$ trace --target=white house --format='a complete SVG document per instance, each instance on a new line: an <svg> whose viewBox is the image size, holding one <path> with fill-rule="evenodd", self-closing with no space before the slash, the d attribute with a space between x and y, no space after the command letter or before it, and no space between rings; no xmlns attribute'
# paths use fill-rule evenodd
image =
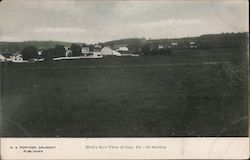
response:
<svg viewBox="0 0 250 160"><path fill-rule="evenodd" d="M170 49L171 48L178 48L178 43L177 42L172 42L171 45Z"/></svg>
<svg viewBox="0 0 250 160"><path fill-rule="evenodd" d="M22 54L18 53L12 56L11 57L11 61L14 62L23 62Z"/></svg>
<svg viewBox="0 0 250 160"><path fill-rule="evenodd" d="M158 49L163 49L164 47L164 45L158 45Z"/></svg>
<svg viewBox="0 0 250 160"><path fill-rule="evenodd" d="M67 57L71 57L73 53L71 50L66 50L65 56Z"/></svg>
<svg viewBox="0 0 250 160"><path fill-rule="evenodd" d="M0 61L6 61L6 59L1 53L0 56Z"/></svg>
<svg viewBox="0 0 250 160"><path fill-rule="evenodd" d="M116 50L119 51L123 51L128 52L128 47L124 46L120 47Z"/></svg>
<svg viewBox="0 0 250 160"><path fill-rule="evenodd" d="M82 53L85 54L89 53L89 47L82 47L81 50Z"/></svg>
<svg viewBox="0 0 250 160"><path fill-rule="evenodd" d="M42 50L38 50L38 56L41 56L43 51Z"/></svg>
<svg viewBox="0 0 250 160"><path fill-rule="evenodd" d="M101 49L99 48L94 48L93 53L93 57L102 57L101 53Z"/></svg>
<svg viewBox="0 0 250 160"><path fill-rule="evenodd" d="M197 46L195 42L190 42L189 44L190 46L188 47L193 48L197 48Z"/></svg>

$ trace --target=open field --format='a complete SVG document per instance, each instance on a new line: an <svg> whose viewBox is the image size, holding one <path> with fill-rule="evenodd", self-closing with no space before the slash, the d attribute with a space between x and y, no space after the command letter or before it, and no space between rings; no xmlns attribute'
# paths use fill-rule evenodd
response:
<svg viewBox="0 0 250 160"><path fill-rule="evenodd" d="M106 57L102 59L88 59L19 64L9 63L1 63L1 87L2 137L8 137L109 137L134 137L181 136L247 136L247 83L246 72L237 62L241 61L240 52L235 49L217 49L213 50L199 50L177 51L170 55L131 57Z"/></svg>

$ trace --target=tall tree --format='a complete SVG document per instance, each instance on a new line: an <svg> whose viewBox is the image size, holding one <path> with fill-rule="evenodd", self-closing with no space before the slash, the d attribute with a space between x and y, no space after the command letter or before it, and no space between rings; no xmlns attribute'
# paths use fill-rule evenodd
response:
<svg viewBox="0 0 250 160"><path fill-rule="evenodd" d="M53 55L55 57L65 57L65 49L63 45L56 45L53 51L54 52Z"/></svg>
<svg viewBox="0 0 250 160"><path fill-rule="evenodd" d="M33 59L38 58L38 55L36 47L32 46L27 46L29 47L25 47L21 52L22 56L24 60L29 60Z"/></svg>
<svg viewBox="0 0 250 160"><path fill-rule="evenodd" d="M72 52L73 56L81 56L82 54L81 50L81 46L76 44L72 44L70 48L70 49Z"/></svg>
<svg viewBox="0 0 250 160"><path fill-rule="evenodd" d="M89 45L89 51L92 52L93 52L94 48L95 48L94 45L90 44L92 45Z"/></svg>
<svg viewBox="0 0 250 160"><path fill-rule="evenodd" d="M54 49L50 48L45 50L44 50L42 54L42 58L44 58L46 60L52 60L54 56L53 53L54 53Z"/></svg>

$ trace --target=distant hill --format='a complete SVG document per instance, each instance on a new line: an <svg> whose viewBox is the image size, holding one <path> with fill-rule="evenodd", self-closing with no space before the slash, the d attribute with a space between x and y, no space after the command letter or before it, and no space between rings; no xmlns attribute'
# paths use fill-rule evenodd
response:
<svg viewBox="0 0 250 160"><path fill-rule="evenodd" d="M248 42L248 33L246 32L242 33L230 33L214 34L202 35L198 37L189 37L173 39L158 39L148 40L148 43L156 43L161 44L177 42L180 46L188 44L190 42L195 42L203 46L203 48L232 48L239 47L243 45L244 45L245 47Z"/></svg>
<svg viewBox="0 0 250 160"><path fill-rule="evenodd" d="M68 42L54 41L25 41L23 42L0 42L0 51L4 51L8 50L13 51L19 51L28 46L34 46L39 49L45 49L54 47L56 45L60 45L69 46L72 44Z"/></svg>
<svg viewBox="0 0 250 160"><path fill-rule="evenodd" d="M104 44L112 47L115 45L126 45L131 49L137 49L142 47L143 45L148 44L158 47L158 45L170 45L173 43L178 43L178 48L184 48L192 42L195 42L201 48L235 48L242 47L242 46L246 47L248 42L248 34L249 33L246 32L242 33L228 33L214 34L202 35L198 37L187 37L183 38L163 39L151 39L147 40L144 38L133 38L123 39L106 42Z"/></svg>

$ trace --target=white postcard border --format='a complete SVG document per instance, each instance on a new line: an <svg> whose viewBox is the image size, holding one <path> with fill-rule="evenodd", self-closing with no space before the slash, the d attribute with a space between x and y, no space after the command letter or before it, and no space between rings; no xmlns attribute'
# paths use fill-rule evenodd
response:
<svg viewBox="0 0 250 160"><path fill-rule="evenodd" d="M77 159L81 160L90 159L205 159L249 159L249 137L222 137L218 138L214 137L204 138L191 138L185 137L187 138L1 138L1 157L3 160L26 159L24 160L43 159L53 160L60 159Z"/></svg>

